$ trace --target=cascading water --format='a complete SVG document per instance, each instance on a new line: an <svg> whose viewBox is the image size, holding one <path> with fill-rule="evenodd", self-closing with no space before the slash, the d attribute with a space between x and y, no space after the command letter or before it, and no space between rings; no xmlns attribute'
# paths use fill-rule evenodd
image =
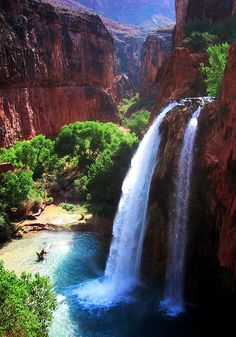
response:
<svg viewBox="0 0 236 337"><path fill-rule="evenodd" d="M174 102L166 107L158 116L144 137L132 160L130 168L123 183L122 190L122 195L119 204L113 227L113 238L105 271L105 277L101 280L96 280L87 284L82 286L78 293L79 298L91 303L102 306L107 305L111 305L121 301L127 301L129 298L126 293L139 283L140 269L141 259L143 244L146 228L146 218L148 199L152 176L157 162L157 155L161 137L160 138L159 128L164 118L169 111L179 104Z"/></svg>
<svg viewBox="0 0 236 337"><path fill-rule="evenodd" d="M119 288L128 287L139 280L140 267L142 250L146 226L146 218L148 198L152 176L157 162L157 154L161 138L159 132L160 125L166 115L177 103L172 103L165 108L157 118L145 136L132 160L130 169L123 183L122 190L122 197L120 201L113 228L113 240L111 245L110 252L105 271L105 276L113 281L115 288Z"/></svg>
<svg viewBox="0 0 236 337"><path fill-rule="evenodd" d="M201 104L194 113L187 126L185 132L179 162L175 193L173 203L173 208L170 217L168 261L167 265L166 280L166 284L164 294L164 299L160 305L162 309L164 309L169 316L176 316L185 311L184 300L184 289L185 261L188 233L187 226L189 214L188 215L191 186L191 180L193 161L194 147L198 124L198 118L202 108L202 106L205 101L210 102L210 99L206 98L205 99L201 98Z"/></svg>

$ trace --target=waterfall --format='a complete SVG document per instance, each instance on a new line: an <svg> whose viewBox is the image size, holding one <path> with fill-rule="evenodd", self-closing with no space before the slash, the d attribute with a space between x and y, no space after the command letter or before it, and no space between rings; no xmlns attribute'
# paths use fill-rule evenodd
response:
<svg viewBox="0 0 236 337"><path fill-rule="evenodd" d="M122 187L122 194L113 226L113 237L107 262L105 272L105 277L101 280L96 280L82 287L79 293L79 297L85 301L95 303L102 306L114 304L118 302L127 300L127 294L140 282L140 269L143 244L146 228L146 217L149 193L152 176L158 160L157 156L159 146L161 139L159 128L164 118L169 111L179 104L174 102L168 105L158 116L151 126L141 142L132 160L130 168L124 180Z"/></svg>
<svg viewBox="0 0 236 337"><path fill-rule="evenodd" d="M198 124L198 118L202 108L201 104L191 118L185 130L184 138L180 155L175 191L173 202L173 208L170 213L169 241L169 245L166 278L166 284L164 294L164 299L160 305L162 309L164 309L169 316L176 316L185 311L184 302L184 293L185 261L188 232L187 226L189 215L189 203L191 188L191 181L195 141ZM201 99L203 104L206 99Z"/></svg>
<svg viewBox="0 0 236 337"><path fill-rule="evenodd" d="M122 196L118 208L113 227L113 238L107 263L105 273L105 277L109 278L113 283L116 289L129 288L139 281L141 259L144 237L146 229L146 218L148 199L151 181L154 170L157 163L157 154L161 138L159 132L159 128L168 111L177 105L177 103L171 103L164 109L156 119L144 137L139 147L132 160L130 168L123 183L122 190Z"/></svg>

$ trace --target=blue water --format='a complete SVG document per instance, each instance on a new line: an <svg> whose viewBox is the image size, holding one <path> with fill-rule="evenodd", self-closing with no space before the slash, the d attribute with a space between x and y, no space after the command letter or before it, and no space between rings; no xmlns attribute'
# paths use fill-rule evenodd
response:
<svg viewBox="0 0 236 337"><path fill-rule="evenodd" d="M224 332L231 322L227 312L227 320L222 315L221 307L214 303L208 307L201 308L197 306L189 305L185 315L175 319L166 318L161 311L157 310L160 298L158 289L149 285L142 285L135 289L130 295L133 300L116 306L106 307L85 306L76 293L84 283L99 279L104 273L106 257L101 239L91 233L61 233L43 233L20 240L14 241L2 250L0 258L4 260L7 267L19 272L24 270L49 275L53 283L59 304L54 316L54 321L50 330L50 337L212 337L227 337L232 336ZM45 261L37 264L35 252L43 247L46 243L51 243L51 249Z"/></svg>

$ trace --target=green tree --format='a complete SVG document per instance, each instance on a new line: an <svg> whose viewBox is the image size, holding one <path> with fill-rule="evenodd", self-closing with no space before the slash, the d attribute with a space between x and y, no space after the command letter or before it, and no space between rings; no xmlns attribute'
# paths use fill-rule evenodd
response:
<svg viewBox="0 0 236 337"><path fill-rule="evenodd" d="M33 191L33 183L32 172L23 170L19 170L12 173L5 173L0 176L0 197L1 203L0 207L8 211L14 207L19 207L23 201L25 201L29 199Z"/></svg>
<svg viewBox="0 0 236 337"><path fill-rule="evenodd" d="M228 42L223 44L217 45L212 46L207 49L207 51L209 55L209 66L204 66L202 63L201 68L201 70L206 76L205 82L207 87L207 92L209 96L218 96L220 93L221 88L224 74L225 66L226 68L229 46Z"/></svg>
<svg viewBox="0 0 236 337"><path fill-rule="evenodd" d="M140 140L144 135L146 132L148 128L150 115L151 115L151 112L147 110L140 110L135 112L134 112L131 117L124 120L124 125L128 127L131 131L135 133Z"/></svg>
<svg viewBox="0 0 236 337"><path fill-rule="evenodd" d="M183 40L182 44L184 47L188 47L191 46L195 51L200 52L205 52L209 46L216 44L218 41L218 37L215 35L211 34L207 32L192 32L191 35Z"/></svg>
<svg viewBox="0 0 236 337"><path fill-rule="evenodd" d="M11 226L11 225L7 218L6 214L0 213L0 241L4 241L10 238L12 234L13 230L13 226Z"/></svg>
<svg viewBox="0 0 236 337"><path fill-rule="evenodd" d="M23 273L21 277L17 277L14 272L6 271L3 266L2 262L0 262L0 337L48 337L48 327L52 319L53 310L56 308L56 300L52 290L52 287L47 277L42 277L38 275L33 276L29 274Z"/></svg>
<svg viewBox="0 0 236 337"><path fill-rule="evenodd" d="M121 139L117 139L112 145L99 155L95 162L89 167L86 184L89 200L96 207L96 211L101 215L110 216L114 214L121 194L121 189L122 183L130 165L131 158L137 145L137 138L132 134L127 134Z"/></svg>

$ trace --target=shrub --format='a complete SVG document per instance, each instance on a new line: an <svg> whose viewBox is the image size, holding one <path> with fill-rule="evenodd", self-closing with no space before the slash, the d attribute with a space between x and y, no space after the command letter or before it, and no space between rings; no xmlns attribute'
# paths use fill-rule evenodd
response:
<svg viewBox="0 0 236 337"><path fill-rule="evenodd" d="M151 112L146 110L140 110L138 111L133 113L130 119L125 119L124 121L124 125L128 127L131 131L135 133L139 139L141 139L147 131L149 123L149 120Z"/></svg>
<svg viewBox="0 0 236 337"><path fill-rule="evenodd" d="M4 268L2 262L0 262L0 337L7 337L15 336L24 337L48 337L48 327L51 320L53 311L56 307L56 300L54 295L48 278L35 275L34 277L29 274L23 273L19 278L13 272L7 271Z"/></svg>
<svg viewBox="0 0 236 337"><path fill-rule="evenodd" d="M11 237L13 229L7 218L5 214L0 213L0 241L3 241L9 239Z"/></svg>
<svg viewBox="0 0 236 337"><path fill-rule="evenodd" d="M120 195L122 182L129 166L132 155L136 147L138 140L134 134L125 133L112 123L84 122L77 122L63 128L56 140L55 148L60 156L76 157L78 161L78 169L81 175L74 180L74 189L81 197L86 195L87 200L94 204L99 214L108 215L112 215L117 205ZM63 147L66 138L67 146Z"/></svg>
<svg viewBox="0 0 236 337"><path fill-rule="evenodd" d="M124 119L127 112L130 108L131 106L136 104L139 100L139 94L136 94L136 95L129 99L123 99L119 105L118 104L119 119L122 125Z"/></svg>
<svg viewBox="0 0 236 337"><path fill-rule="evenodd" d="M0 162L11 162L15 167L26 168L30 169L33 173L34 178L37 179L41 177L43 173L48 172L54 171L59 168L62 164L54 153L54 143L51 139L47 139L42 135L38 135L30 140L24 141L19 141L12 147L8 149L2 149L0 153Z"/></svg>
<svg viewBox="0 0 236 337"><path fill-rule="evenodd" d="M218 39L218 38L216 35L210 34L207 32L192 32L190 36L183 40L182 44L185 47L191 46L195 51L200 52L205 52L209 46L210 46L217 43Z"/></svg>
<svg viewBox="0 0 236 337"><path fill-rule="evenodd" d="M185 25L185 31L186 39L182 41L184 46L189 46L190 45L197 51L204 51L206 50L205 46L209 47L213 44L217 43L221 44L227 42L230 44L236 41L236 14L224 22L213 23L208 19L204 18L203 20L196 20L189 22ZM207 35L203 34L207 33ZM206 44L209 43L209 45Z"/></svg>
<svg viewBox="0 0 236 337"><path fill-rule="evenodd" d="M66 203L63 203L59 204L60 207L65 210L69 212L75 212L77 210L77 206L73 204Z"/></svg>
<svg viewBox="0 0 236 337"><path fill-rule="evenodd" d="M88 171L88 176L86 188L89 194L88 198L96 208L97 213L106 216L110 216L114 214L120 197L122 183L126 173L130 165L130 161L137 144L137 139L133 134L128 134L119 141L113 144L113 147L105 150L90 167Z"/></svg>
<svg viewBox="0 0 236 337"><path fill-rule="evenodd" d="M9 210L14 207L18 207L25 201L29 199L33 191L33 183L32 172L23 170L19 170L12 173L5 173L0 176L0 199L2 203L0 206L3 209Z"/></svg>
<svg viewBox="0 0 236 337"><path fill-rule="evenodd" d="M228 51L229 47L228 43L226 43L219 45L215 45L208 48L207 51L209 55L209 66L204 66L202 63L201 68L201 70L206 76L205 82L207 87L207 92L209 96L218 96L220 93L221 88L224 74L224 71L227 63Z"/></svg>

